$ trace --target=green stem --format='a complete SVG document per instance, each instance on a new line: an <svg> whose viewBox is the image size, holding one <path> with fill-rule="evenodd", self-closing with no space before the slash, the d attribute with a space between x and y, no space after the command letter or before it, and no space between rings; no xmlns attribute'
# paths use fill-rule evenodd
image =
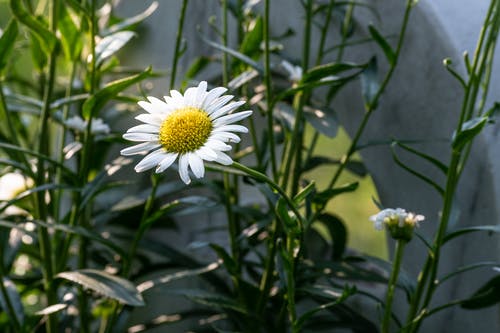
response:
<svg viewBox="0 0 500 333"><path fill-rule="evenodd" d="M356 151L359 140L373 112L376 108L379 100L386 88L393 74L398 62L406 31L410 14L413 4L413 0L407 0L403 21L395 52L394 62L391 65L374 97L367 107L361 123L355 134L353 139L347 152L344 156L339 166L329 184L328 188L333 188L345 168L349 162L352 156Z"/></svg>
<svg viewBox="0 0 500 333"><path fill-rule="evenodd" d="M395 255L391 275L388 284L387 295L386 293L385 309L383 318L381 326L381 333L389 333L390 329L390 323L392 315L392 304L395 290L400 269L404 251L405 244L407 243L403 240L397 240L396 243Z"/></svg>
<svg viewBox="0 0 500 333"><path fill-rule="evenodd" d="M272 101L272 89L270 63L270 52L269 41L270 37L269 32L270 6L270 0L265 0L264 9L263 31L264 45L264 73L265 95L267 106L267 127L269 142L272 177L276 181L278 176L277 171L276 153L274 131L274 121L273 114L274 104Z"/></svg>
<svg viewBox="0 0 500 333"><path fill-rule="evenodd" d="M22 332L22 326L19 321L14 307L7 289L6 290L4 278L6 276L3 263L4 253L4 247L3 243L0 247L0 260L2 260L0 263L0 291L4 300L6 306L5 310L14 327L15 332Z"/></svg>
<svg viewBox="0 0 500 333"><path fill-rule="evenodd" d="M172 69L170 80L170 89L174 89L175 85L177 70L178 59L180 54L180 47L182 39L183 29L185 16L188 0L183 0L181 10L181 12L178 24L176 39L175 47L174 49Z"/></svg>
<svg viewBox="0 0 500 333"><path fill-rule="evenodd" d="M49 55L48 66L48 80L44 88L43 104L39 121L40 137L38 141L37 152L49 156L48 148L49 146L49 131L50 105L54 88L57 50L54 48ZM43 265L43 280L44 288L46 292L48 305L52 305L57 303L57 295L53 285L53 262L50 237L46 228L38 227L38 233L40 248L40 254ZM43 221L47 221L48 214L44 191L39 191L36 195L36 218ZM59 4L57 0L50 1L49 16L51 32L55 33L57 29L57 12ZM37 172L35 182L38 186L45 184L45 174L46 172L44 160L39 158L37 162ZM48 315L46 326L46 332L51 333L57 331L57 319L56 315Z"/></svg>

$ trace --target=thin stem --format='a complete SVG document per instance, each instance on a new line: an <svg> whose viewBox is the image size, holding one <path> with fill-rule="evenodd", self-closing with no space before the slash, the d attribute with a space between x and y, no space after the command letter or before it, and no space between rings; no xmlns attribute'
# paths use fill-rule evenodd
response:
<svg viewBox="0 0 500 333"><path fill-rule="evenodd" d="M269 29L270 9L270 0L265 0L264 9L263 31L264 45L264 73L265 95L267 107L267 128L269 139L269 145L272 177L276 181L278 176L277 171L276 153L274 131L274 121L273 114L274 104L272 101L272 89L270 63Z"/></svg>
<svg viewBox="0 0 500 333"><path fill-rule="evenodd" d="M49 145L49 128L48 124L50 116L50 107L55 81L56 60L57 52L54 47L49 56L48 65L48 80L44 88L43 104L39 121L40 135L37 148L37 152L41 154L49 155L48 149ZM57 304L57 296L56 291L53 286L53 262L50 237L46 228L38 227L38 233L40 248L40 253L43 264L43 280L47 298L48 305ZM44 191L38 191L36 197L36 217L43 221L47 221L48 214ZM59 0L53 0L50 2L49 15L50 29L54 34L57 29L57 21L59 4ZM39 158L37 162L37 171L35 183L39 186L45 183L45 174L46 172L44 160ZM47 320L46 329L48 333L57 332L57 319L56 315L49 315Z"/></svg>
<svg viewBox="0 0 500 333"><path fill-rule="evenodd" d="M172 70L170 80L170 89L173 89L175 85L177 70L178 59L180 54L180 49L182 38L183 31L184 21L188 0L183 0L181 10L180 16L178 24L176 40L174 51L173 58Z"/></svg>
<svg viewBox="0 0 500 333"><path fill-rule="evenodd" d="M393 74L398 62L406 31L409 20L410 14L413 4L413 0L407 0L403 21L395 52L394 62L391 65L374 97L368 106L359 127L356 132L348 150L331 180L329 184L328 188L333 188L340 176L350 160L352 156L356 151L359 140L373 112L376 108L379 100L386 88Z"/></svg>
<svg viewBox="0 0 500 333"><path fill-rule="evenodd" d="M397 240L396 244L395 255L391 275L388 283L388 287L386 297L384 314L381 326L381 333L389 333L390 329L390 323L392 315L392 304L395 290L400 269L404 251L405 244L407 243L403 240Z"/></svg>

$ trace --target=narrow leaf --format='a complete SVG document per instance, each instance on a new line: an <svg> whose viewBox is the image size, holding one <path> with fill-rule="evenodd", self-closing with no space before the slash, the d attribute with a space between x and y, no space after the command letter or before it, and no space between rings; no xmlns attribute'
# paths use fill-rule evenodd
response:
<svg viewBox="0 0 500 333"><path fill-rule="evenodd" d="M390 65L394 65L396 60L396 56L394 51L387 41L373 25L369 25L369 31L374 41L380 46L384 53Z"/></svg>
<svg viewBox="0 0 500 333"><path fill-rule="evenodd" d="M359 184L358 182L354 182L332 189L328 189L324 191L317 193L313 201L318 204L322 204L321 205L325 204L330 200L336 196L343 193L352 192L356 190L358 188Z"/></svg>
<svg viewBox="0 0 500 333"><path fill-rule="evenodd" d="M10 0L10 6L13 14L20 23L24 24L37 39L39 42L41 47L47 54L51 53L55 46L57 42L57 38L45 25L23 8L22 1L16 0Z"/></svg>
<svg viewBox="0 0 500 333"><path fill-rule="evenodd" d="M127 18L120 22L113 25L106 30L102 34L107 35L115 33L121 30L127 29L141 22L147 18L155 12L159 5L158 1L154 1L148 8L141 13L137 15Z"/></svg>
<svg viewBox="0 0 500 333"><path fill-rule="evenodd" d="M446 175L448 171L448 167L443 163L435 158L429 155L419 151L401 142L397 141L393 143L405 150L426 160L431 163L439 169Z"/></svg>
<svg viewBox="0 0 500 333"><path fill-rule="evenodd" d="M3 283L7 293L7 296L15 313L9 315L17 317L17 320L22 326L24 322L25 316L24 307L21 301L21 298L15 284L8 278L4 277L0 283ZM0 293L0 304L3 310L8 314L9 314L8 307L5 299L3 293Z"/></svg>
<svg viewBox="0 0 500 333"><path fill-rule="evenodd" d="M328 230L332 245L332 260L339 260L343 256L347 243L347 229L344 223L337 217L333 215L329 214L322 214L318 216L318 220L324 223Z"/></svg>
<svg viewBox="0 0 500 333"><path fill-rule="evenodd" d="M342 63L335 62L327 64L321 65L312 68L306 73L304 75L302 79L302 83L307 83L322 80L331 76L337 75L340 73L351 70L356 69L364 68L366 65L351 63Z"/></svg>
<svg viewBox="0 0 500 333"><path fill-rule="evenodd" d="M81 32L73 20L65 6L60 6L61 10L60 12L59 23L58 28L61 34L61 42L63 51L65 56L67 60L75 61L79 57L83 47L81 36L82 36Z"/></svg>
<svg viewBox="0 0 500 333"><path fill-rule="evenodd" d="M263 40L263 23L262 16L260 16L255 19L252 29L245 33L245 35L241 44L240 51L241 53L250 57L254 57L260 53L260 47Z"/></svg>
<svg viewBox="0 0 500 333"><path fill-rule="evenodd" d="M35 312L35 315L38 315L43 316L48 315L59 312L67 308L68 306L68 304L62 303L58 303L60 304L55 304L47 307L39 311Z"/></svg>
<svg viewBox="0 0 500 333"><path fill-rule="evenodd" d="M461 305L463 308L470 309L481 309L487 307L492 306L500 302L500 274L491 279L487 282L480 288L468 299L463 301Z"/></svg>
<svg viewBox="0 0 500 333"><path fill-rule="evenodd" d="M10 20L6 28L3 32L0 37L0 75L4 69L9 61L9 57L14 47L15 42L18 32L18 26L16 20Z"/></svg>
<svg viewBox="0 0 500 333"><path fill-rule="evenodd" d="M452 140L452 148L456 151L460 151L468 143L473 140L475 136L479 134L489 119L487 116L480 117L474 118L464 123L461 128L458 134L454 133Z"/></svg>
<svg viewBox="0 0 500 333"><path fill-rule="evenodd" d="M119 31L111 35L106 36L97 43L95 49L96 61L96 65L99 66L105 60L113 55L130 41L136 34L130 31ZM91 62L91 57L89 57L88 62Z"/></svg>
<svg viewBox="0 0 500 333"><path fill-rule="evenodd" d="M336 137L338 130L338 120L334 111L330 109L324 108L323 109L308 107L310 106L304 106L304 117L317 131L326 136L332 138Z"/></svg>
<svg viewBox="0 0 500 333"><path fill-rule="evenodd" d="M378 69L376 57L372 57L368 65L361 74L361 81L362 93L366 109L368 110L376 108L376 105L373 105L375 96L377 95L380 85L378 79Z"/></svg>
<svg viewBox="0 0 500 333"><path fill-rule="evenodd" d="M316 191L316 185L314 181L313 181L310 183L305 187L297 194L295 196L293 199L296 204L299 205L310 195L314 192Z"/></svg>
<svg viewBox="0 0 500 333"><path fill-rule="evenodd" d="M461 228L448 233L443 239L443 244L455 238L469 233L482 231L484 232L488 232L489 234L496 233L500 233L500 225L483 225L481 226L476 226Z"/></svg>
<svg viewBox="0 0 500 333"><path fill-rule="evenodd" d="M112 275L104 271L92 269L82 269L82 270L63 272L56 275L56 277L68 280L105 296L116 300L124 304L132 306L144 306L145 304L141 295L133 283L120 277Z"/></svg>
<svg viewBox="0 0 500 333"><path fill-rule="evenodd" d="M104 104L121 92L132 85L141 81L150 76L151 76L151 67L148 67L144 72L108 83L104 88L98 91L95 95L91 95L85 102L82 107L82 113L85 119L88 120L99 110L104 106Z"/></svg>

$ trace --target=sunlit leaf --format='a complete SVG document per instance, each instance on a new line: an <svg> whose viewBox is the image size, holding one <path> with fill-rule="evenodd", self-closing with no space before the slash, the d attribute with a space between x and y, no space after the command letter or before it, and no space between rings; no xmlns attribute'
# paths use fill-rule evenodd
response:
<svg viewBox="0 0 500 333"><path fill-rule="evenodd" d="M121 30L128 29L137 24L143 21L155 12L159 5L158 1L154 1L148 8L141 13L137 15L127 18L120 22L113 25L107 29L104 30L103 33L105 35L113 34Z"/></svg>
<svg viewBox="0 0 500 333"><path fill-rule="evenodd" d="M475 136L479 134L488 121L490 117L484 116L480 117L474 118L462 124L462 126L458 134L456 133L453 134L452 143L452 148L457 151L462 150L464 146L473 140Z"/></svg>
<svg viewBox="0 0 500 333"><path fill-rule="evenodd" d="M136 34L131 31L119 31L101 39L96 45L95 49L96 61L96 65L99 66L105 60L113 55L119 50L127 44ZM88 61L91 62L91 57L89 57Z"/></svg>
<svg viewBox="0 0 500 333"><path fill-rule="evenodd" d="M0 33L0 74L1 74L9 61L9 57L14 47L15 42L18 32L18 26L16 20L11 20L3 32L4 33Z"/></svg>
<svg viewBox="0 0 500 333"><path fill-rule="evenodd" d="M77 26L65 6L61 6L61 10L59 16L59 23L58 28L61 33L61 42L64 54L67 60L71 60L74 61L78 58L83 47L81 30Z"/></svg>
<svg viewBox="0 0 500 333"><path fill-rule="evenodd" d="M92 116L99 110L111 99L124 90L132 85L141 81L148 77L150 77L152 73L151 70L151 66L144 71L144 72L121 79L114 81L110 82L95 94L90 96L84 103L82 107L82 114L87 121Z"/></svg>
<svg viewBox="0 0 500 333"><path fill-rule="evenodd" d="M131 306L144 306L145 304L141 295L133 283L123 278L107 273L108 272L92 269L81 269L81 270L62 272L56 275L56 277L68 280L107 297Z"/></svg>
<svg viewBox="0 0 500 333"><path fill-rule="evenodd" d="M45 316L46 315L51 315L51 314L59 312L67 308L68 306L68 304L63 303L59 303L47 307L39 311L35 312L35 315Z"/></svg>

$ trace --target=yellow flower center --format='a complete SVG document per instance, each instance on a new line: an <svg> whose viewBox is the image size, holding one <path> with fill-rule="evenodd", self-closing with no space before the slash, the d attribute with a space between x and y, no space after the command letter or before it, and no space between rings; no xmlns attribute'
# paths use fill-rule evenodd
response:
<svg viewBox="0 0 500 333"><path fill-rule="evenodd" d="M191 107L184 107L175 111L164 120L159 131L159 142L166 151L176 153L185 153L195 151L205 144L212 130L212 123L207 113L199 108Z"/></svg>

